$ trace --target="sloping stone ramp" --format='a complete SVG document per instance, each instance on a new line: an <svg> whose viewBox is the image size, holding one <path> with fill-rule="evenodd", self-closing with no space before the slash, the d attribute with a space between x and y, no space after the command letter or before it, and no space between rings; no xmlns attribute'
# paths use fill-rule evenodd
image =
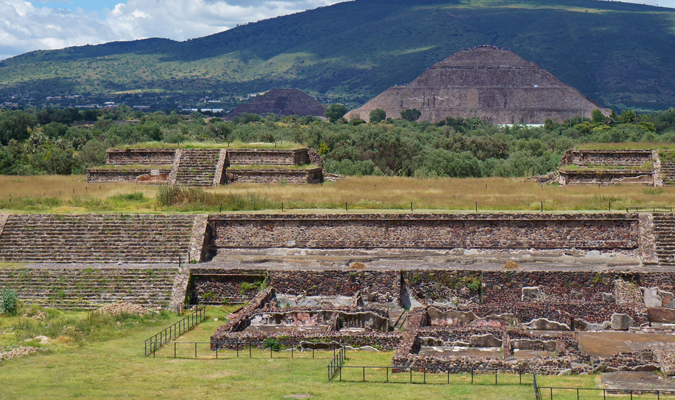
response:
<svg viewBox="0 0 675 400"><path fill-rule="evenodd" d="M195 217L191 215L104 215L84 214L80 215L12 214L7 216L7 220L0 234L0 261L23 262L61 262L65 263L80 262L114 262L137 263L177 262L179 255L185 261L188 257L188 252L193 223Z"/></svg>
<svg viewBox="0 0 675 400"><path fill-rule="evenodd" d="M147 307L168 306L174 281L179 268L147 268L105 267L103 268L78 266L80 267L22 268L18 269L12 268L0 269L0 288L10 288L16 290L20 299L26 303L63 309L95 309L103 305L121 301L130 302Z"/></svg>

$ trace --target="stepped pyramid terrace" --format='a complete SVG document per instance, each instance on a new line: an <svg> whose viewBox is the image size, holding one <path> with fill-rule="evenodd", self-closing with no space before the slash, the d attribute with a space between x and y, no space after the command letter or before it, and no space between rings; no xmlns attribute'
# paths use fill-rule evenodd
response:
<svg viewBox="0 0 675 400"><path fill-rule="evenodd" d="M321 157L314 151L304 147L295 145L277 145L268 144L224 144L202 145L195 147L190 146L167 148L143 148L143 144L132 148L112 148L107 151L106 166L87 169L87 182L92 183L125 182L135 182L141 184L162 184L192 186L216 186L238 182L245 183L290 183L294 184L321 183L324 178Z"/></svg>
<svg viewBox="0 0 675 400"><path fill-rule="evenodd" d="M421 113L420 120L435 123L448 117L461 118L478 117L493 124L543 124L547 118L560 121L577 116L589 117L595 108L607 113L601 106L565 84L544 69L510 51L492 46L481 46L457 52L452 56L432 66L409 84L390 88L361 107L351 111L345 116L348 120L360 118L368 122L370 112L375 109L383 109L390 118L399 118L401 112L407 109L418 109Z"/></svg>
<svg viewBox="0 0 675 400"><path fill-rule="evenodd" d="M584 148L576 148L567 151L562 158L554 179L561 185L643 185L661 187L675 185L675 150L670 146L642 144L641 148L631 148L630 144L611 149L603 148L602 144L598 145L589 144Z"/></svg>

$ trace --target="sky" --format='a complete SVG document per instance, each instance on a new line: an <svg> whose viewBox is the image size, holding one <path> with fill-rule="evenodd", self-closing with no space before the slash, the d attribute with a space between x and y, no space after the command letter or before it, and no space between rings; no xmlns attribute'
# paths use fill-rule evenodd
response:
<svg viewBox="0 0 675 400"><path fill-rule="evenodd" d="M345 0L29 0L0 0L0 60L30 51L53 49L90 44L98 44L112 41L129 40L158 37L180 40L205 36L232 28L238 25L333 4ZM675 8L675 0L643 0L632 2Z"/></svg>

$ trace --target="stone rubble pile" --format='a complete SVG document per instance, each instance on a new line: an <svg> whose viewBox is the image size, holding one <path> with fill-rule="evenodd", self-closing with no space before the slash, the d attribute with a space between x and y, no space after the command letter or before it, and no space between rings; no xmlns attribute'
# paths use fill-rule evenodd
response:
<svg viewBox="0 0 675 400"><path fill-rule="evenodd" d="M132 303L125 302L121 303L116 303L104 306L96 311L102 314L119 315L123 314L134 315L144 315L150 313L151 311L144 307Z"/></svg>

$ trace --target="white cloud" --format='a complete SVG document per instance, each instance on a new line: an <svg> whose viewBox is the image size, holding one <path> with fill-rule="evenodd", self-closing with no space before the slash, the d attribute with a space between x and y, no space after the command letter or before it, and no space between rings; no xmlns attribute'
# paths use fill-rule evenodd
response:
<svg viewBox="0 0 675 400"><path fill-rule="evenodd" d="M334 0L296 0L284 1L256 0L250 1L232 0L128 0L126 4L121 2L110 9L105 9L100 13L83 11L80 7L74 11L57 8L56 0L46 6L47 1L0 0L0 59L38 49L54 49L87 44L97 44L113 41L158 37L180 40L204 36L229 29L240 24L297 12L339 2Z"/></svg>

